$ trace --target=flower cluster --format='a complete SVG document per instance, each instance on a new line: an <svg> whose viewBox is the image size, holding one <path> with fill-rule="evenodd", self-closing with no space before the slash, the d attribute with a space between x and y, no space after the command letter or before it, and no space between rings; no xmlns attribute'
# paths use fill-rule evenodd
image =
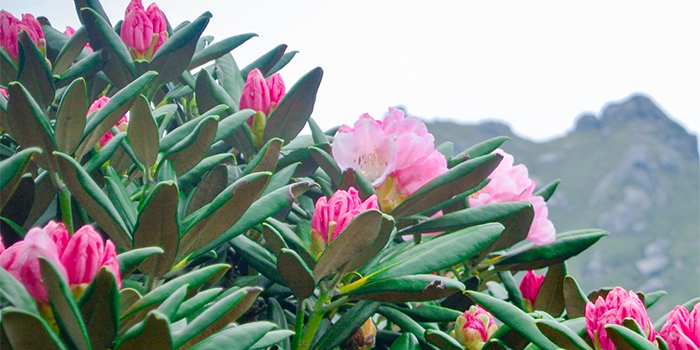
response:
<svg viewBox="0 0 700 350"><path fill-rule="evenodd" d="M0 13L0 45L8 54L12 60L17 61L19 56L19 51L18 36L20 31L24 30L41 51L45 53L46 43L43 31L40 24L32 14L22 14L22 20L15 17L4 9Z"/></svg>
<svg viewBox="0 0 700 350"><path fill-rule="evenodd" d="M89 108L86 117L90 116L94 112L98 110L104 106L108 102L110 98L105 96L102 96L93 102ZM126 115L123 115L120 119L115 125L116 128L123 132L127 130L129 124ZM99 148L104 147L104 145L110 141L114 136L110 130L99 140Z"/></svg>
<svg viewBox="0 0 700 350"><path fill-rule="evenodd" d="M450 334L453 337L468 350L479 350L483 347L485 343L498 329L493 316L481 307L473 304L468 310L458 317L455 323L454 328Z"/></svg>
<svg viewBox="0 0 700 350"><path fill-rule="evenodd" d="M362 115L352 128L346 125L341 126L332 143L332 155L342 170L352 168L361 173L371 181L376 190L381 204L382 210L389 213L407 197L432 180L447 171L447 160L441 153L435 150L433 135L429 133L425 124L416 117L404 117L404 112L398 109L389 108L389 114L382 120L376 120L366 113Z"/></svg>
<svg viewBox="0 0 700 350"><path fill-rule="evenodd" d="M659 333L662 338L667 342L669 350L696 350L700 349L700 303L696 303L691 312L684 307L679 305L674 308L672 312L668 315L666 323L662 327Z"/></svg>
<svg viewBox="0 0 700 350"><path fill-rule="evenodd" d="M267 119L271 112L275 109L286 94L286 89L280 73L276 73L272 75L266 80L260 70L255 68L248 73L245 84L243 88L239 104L239 109L251 109L256 111L256 114L247 119L247 123L251 130L253 138L253 142L256 147L261 147L264 143L263 137Z"/></svg>
<svg viewBox="0 0 700 350"><path fill-rule="evenodd" d="M538 275L532 270L528 270L522 280L519 286L522 296L529 311L534 311L534 307L536 299L543 281L545 280L545 275Z"/></svg>
<svg viewBox="0 0 700 350"><path fill-rule="evenodd" d="M513 165L514 161L513 156L499 149L494 152L502 155L503 159L496 169L489 176L489 182L486 186L470 196L468 204L472 207L493 203L499 203L515 201L529 201L533 206L535 215L528 234L527 239L536 245L541 245L553 242L555 239L555 229L552 223L548 218L548 210L543 197L532 195L536 185L529 177L527 168L523 164Z"/></svg>
<svg viewBox="0 0 700 350"><path fill-rule="evenodd" d="M48 296L42 280L38 257L45 258L59 270L59 274L66 280L75 294L80 295L102 266L106 266L115 276L118 287L121 287L120 269L117 261L115 245L110 241L104 242L100 234L90 225L83 226L70 237L63 223L58 223L51 221L43 228L33 228L28 231L23 241L18 242L5 249L0 241L0 267L6 270L25 286L30 295L38 302L48 303Z"/></svg>
<svg viewBox="0 0 700 350"><path fill-rule="evenodd" d="M128 47L131 55L134 59L141 59L150 60L153 55L168 38L167 22L162 12L154 2L145 9L140 0L132 0L126 8L124 20L121 26L120 36L125 45Z"/></svg>
<svg viewBox="0 0 700 350"><path fill-rule="evenodd" d="M311 224L311 253L318 258L331 241L336 239L357 215L364 211L372 209L379 209L376 195L369 196L363 203L358 192L355 188L351 187L347 191L338 190L328 199L324 196L320 197L316 202Z"/></svg>
<svg viewBox="0 0 700 350"><path fill-rule="evenodd" d="M615 345L606 332L605 325L612 324L621 325L624 318L632 318L639 325L646 335L649 341L654 342L657 334L649 318L644 304L634 292L626 290L620 287L616 287L609 292L605 298L599 297L594 303L590 302L586 304L585 312L586 328L587 333L596 346L596 349L609 350L615 350Z"/></svg>

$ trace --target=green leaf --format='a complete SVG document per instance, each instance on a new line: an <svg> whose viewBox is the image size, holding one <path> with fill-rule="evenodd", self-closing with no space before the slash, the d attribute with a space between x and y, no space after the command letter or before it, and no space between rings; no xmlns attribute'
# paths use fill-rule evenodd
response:
<svg viewBox="0 0 700 350"><path fill-rule="evenodd" d="M157 184L151 189L148 197L142 205L133 233L134 248L155 247L161 247L164 252L147 259L141 264L141 269L150 276L162 276L169 271L177 255L179 238L179 225L177 212L178 206L178 188L174 182L162 182Z"/></svg>
<svg viewBox="0 0 700 350"><path fill-rule="evenodd" d="M265 142L276 137L280 138L288 143L298 135L304 127L312 112L314 107L317 92L320 85L323 74L323 70L319 67L312 70L301 78L289 91L270 115L267 121L263 138Z"/></svg>
<svg viewBox="0 0 700 350"><path fill-rule="evenodd" d="M56 197L56 189L51 180L49 172L44 172L35 179L34 189L35 187L35 193L31 209L22 227L26 230L30 229L46 211ZM0 192L0 198L4 198L2 192ZM0 179L4 179L2 175L0 175ZM1 169L0 174L2 174Z"/></svg>
<svg viewBox="0 0 700 350"><path fill-rule="evenodd" d="M168 82L176 80L184 70L186 70L193 57L197 43L212 16L211 12L205 12L193 21L174 33L166 40L154 55L150 63L149 68L156 71L160 74L154 81L154 85L158 86Z"/></svg>
<svg viewBox="0 0 700 350"><path fill-rule="evenodd" d="M436 346L440 349L447 350L462 350L464 349L458 341L452 337L445 333L439 330L435 329L427 329L424 336L427 342Z"/></svg>
<svg viewBox="0 0 700 350"><path fill-rule="evenodd" d="M0 297L11 305L15 307L31 313L38 314L35 300L31 297L24 286L3 267L0 271Z"/></svg>
<svg viewBox="0 0 700 350"><path fill-rule="evenodd" d="M51 104L54 98L54 88L53 79L49 63L45 58L43 53L38 49L26 31L22 30L19 34L18 39L20 46L20 52L18 66L18 76L17 80L28 90L38 104L44 108Z"/></svg>
<svg viewBox="0 0 700 350"><path fill-rule="evenodd" d="M120 268L120 274L124 277L128 276L132 272L138 268L145 259L155 254L163 254L163 249L159 247L146 247L144 248L138 248L119 254L117 258Z"/></svg>
<svg viewBox="0 0 700 350"><path fill-rule="evenodd" d="M293 51L289 52L286 52L265 75L266 78L269 78L271 75L285 67L293 58L298 52L299 51Z"/></svg>
<svg viewBox="0 0 700 350"><path fill-rule="evenodd" d="M483 307L487 310L495 317L522 336L536 345L540 348L546 350L555 350L559 348L543 335L536 326L533 318L521 310L509 303L485 294L473 291L466 291L475 302Z"/></svg>
<svg viewBox="0 0 700 350"><path fill-rule="evenodd" d="M182 257L205 246L218 238L231 227L238 222L251 205L261 194L271 174L265 172L244 176L226 189L209 204L201 208L183 220L182 225L184 233L181 238L178 256Z"/></svg>
<svg viewBox="0 0 700 350"><path fill-rule="evenodd" d="M98 52L91 53L84 58L72 65L59 76L55 83L56 87L59 88L63 87L71 83L76 79L81 78L90 80L99 72L104 68L107 60L102 57L108 55L103 51L96 51ZM96 93L94 87L92 90L94 95Z"/></svg>
<svg viewBox="0 0 700 350"><path fill-rule="evenodd" d="M351 187L357 189L362 200L366 200L370 196L375 193L374 189L371 184L368 180L361 172L356 172L353 168L349 168L344 170L342 176L338 189L348 190Z"/></svg>
<svg viewBox="0 0 700 350"><path fill-rule="evenodd" d="M190 170L195 166L203 159L210 147L216 133L218 122L216 117L210 116L201 121L194 130L190 134L164 153L163 158L168 160L172 163L177 175L183 174Z"/></svg>
<svg viewBox="0 0 700 350"><path fill-rule="evenodd" d="M510 271L499 271L498 276L503 286L507 292L509 301L520 309L526 312L528 311L525 305L522 294L512 275Z"/></svg>
<svg viewBox="0 0 700 350"><path fill-rule="evenodd" d="M38 147L44 152L37 156L35 160L40 167L49 170L57 170L56 162L50 154L57 148L51 127L41 108L36 102L30 93L23 85L17 82L13 82L9 84L8 91L12 97L8 102L8 121L9 131L13 137L22 148Z"/></svg>
<svg viewBox="0 0 700 350"><path fill-rule="evenodd" d="M237 112L232 115L226 117L220 121L214 141L217 142L230 136L239 128L245 123L248 118L255 114L255 111L248 109L247 109Z"/></svg>
<svg viewBox="0 0 700 350"><path fill-rule="evenodd" d="M7 338L8 342L12 349L21 350L27 349L66 350L66 348L48 324L37 314L18 309L6 308L1 311L2 327L1 331Z"/></svg>
<svg viewBox="0 0 700 350"><path fill-rule="evenodd" d="M15 81L17 77L17 68L16 64L10 57L8 53L4 50L0 50L0 84L7 86L11 81Z"/></svg>
<svg viewBox="0 0 700 350"><path fill-rule="evenodd" d="M340 186L342 176L342 172L337 164L330 154L323 150L319 148L315 147L309 147L311 154L316 162L326 173L330 178L334 187Z"/></svg>
<svg viewBox="0 0 700 350"><path fill-rule="evenodd" d="M144 349L155 350L173 350L172 340L170 332L170 324L166 316L157 311L153 310L147 314L143 322L143 331L134 338L126 339L120 339L120 344L116 348L119 350L140 350Z"/></svg>
<svg viewBox="0 0 700 350"><path fill-rule="evenodd" d="M462 283L454 279L435 275L412 274L404 276L381 279L374 279L370 282L350 292L349 296L353 298L397 303L401 302L418 301L426 301L439 299L447 297L457 292L463 291L465 287Z"/></svg>
<svg viewBox="0 0 700 350"><path fill-rule="evenodd" d="M317 281L331 273L353 258L371 245L377 238L382 220L382 213L376 210L368 210L358 214L336 239L329 244L319 259L314 269L314 276Z"/></svg>
<svg viewBox="0 0 700 350"><path fill-rule="evenodd" d="M208 71L203 69L198 73L195 85L195 94L198 110L207 110L218 105L223 105L228 106L227 114L230 114L238 110L238 106L231 97L213 78Z"/></svg>
<svg viewBox="0 0 700 350"><path fill-rule="evenodd" d="M173 348L177 349L181 348L185 349L189 349L196 344L234 322L248 310L262 290L260 287L245 287L236 291L221 299L204 311L193 320L181 331L174 334L174 339Z"/></svg>
<svg viewBox="0 0 700 350"><path fill-rule="evenodd" d="M199 292L189 299L185 301L178 307L177 312L175 316L170 318L173 322L179 321L184 318L189 316L207 304L213 301L220 295L222 288L212 288Z"/></svg>
<svg viewBox="0 0 700 350"><path fill-rule="evenodd" d="M660 299L668 293L665 291L654 291L656 292L645 293L645 306L647 309L652 306Z"/></svg>
<svg viewBox="0 0 700 350"><path fill-rule="evenodd" d="M506 253L495 265L497 269L506 270L533 270L538 269L562 262L571 257L577 255L595 243L601 238L609 234L605 231L597 229L588 229L568 232L559 234L556 241L547 245L537 246L532 244L528 244L520 250L512 252Z"/></svg>
<svg viewBox="0 0 700 350"><path fill-rule="evenodd" d="M187 67L187 70L191 70L203 64L220 57L228 53L250 39L259 35L252 33L246 33L227 38L223 40L210 45L198 52L194 54L190 63Z"/></svg>
<svg viewBox="0 0 700 350"><path fill-rule="evenodd" d="M581 337L569 328L555 321L546 319L540 319L535 321L537 328L548 338L561 348L568 349L593 350Z"/></svg>
<svg viewBox="0 0 700 350"><path fill-rule="evenodd" d="M269 332L275 328L274 324L267 322L252 322L224 330L208 338L191 348L193 350L217 350L221 349L234 350L243 350L252 349L255 344L259 341Z"/></svg>
<svg viewBox="0 0 700 350"><path fill-rule="evenodd" d="M119 327L120 299L114 275L107 267L102 266L97 273L78 302L81 314L85 324L92 348L97 349L108 349L116 337Z"/></svg>
<svg viewBox="0 0 700 350"><path fill-rule="evenodd" d="M486 155L491 153L499 147L506 141L510 141L511 139L505 136L498 136L479 143L469 148L455 156L451 158L448 162L448 167L451 168L467 160L478 157Z"/></svg>
<svg viewBox="0 0 700 350"><path fill-rule="evenodd" d="M131 107L142 91L157 73L153 72L147 72L142 75L119 91L101 108L89 117L83 135L81 143L76 153L80 157L87 153L102 137L107 132L112 128Z"/></svg>
<svg viewBox="0 0 700 350"><path fill-rule="evenodd" d="M85 127L88 108L86 86L84 79L80 78L72 82L67 89L60 104L57 115L56 120L55 138L57 146L57 150L67 154L72 154L76 149L82 138L83 131Z"/></svg>
<svg viewBox="0 0 700 350"><path fill-rule="evenodd" d="M15 191L20 183L24 174L34 155L42 153L41 149L34 147L29 147L4 160L0 161L0 210L2 210L7 202Z"/></svg>
<svg viewBox="0 0 700 350"><path fill-rule="evenodd" d="M330 145L330 142L327 137L313 118L310 117L308 120L309 129L311 130L312 138L314 143L317 144L326 144Z"/></svg>
<svg viewBox="0 0 700 350"><path fill-rule="evenodd" d="M190 195L185 214L180 216L188 216L197 210L210 203L221 193L226 189L228 181L228 174L227 167L221 163L207 173L205 177L201 179L200 183Z"/></svg>
<svg viewBox="0 0 700 350"><path fill-rule="evenodd" d="M426 303L413 308L407 308L389 305L388 306L397 308L403 313L409 316L413 319L419 322L455 322L458 316L462 315L462 312L455 310L455 309L432 305Z"/></svg>
<svg viewBox="0 0 700 350"><path fill-rule="evenodd" d="M215 73L217 80L219 83L229 95L233 101L236 107L238 107L241 94L245 83L245 79L241 73L233 57L230 53L227 53L215 60Z"/></svg>
<svg viewBox="0 0 700 350"><path fill-rule="evenodd" d="M418 340L414 334L410 333L402 333L400 337L393 343L389 350L420 350L422 349L419 344Z"/></svg>
<svg viewBox="0 0 700 350"><path fill-rule="evenodd" d="M470 189L476 186L482 181L497 167L503 157L497 153L485 156L475 158L458 165L441 175L422 187L395 208L392 214L395 218L399 218L408 216L419 213L445 201L449 199L455 195Z"/></svg>
<svg viewBox="0 0 700 350"><path fill-rule="evenodd" d="M268 171L272 173L275 169L283 142L281 139L272 139L266 142L266 143L249 163L245 167L242 172L243 175L251 173Z"/></svg>
<svg viewBox="0 0 700 350"><path fill-rule="evenodd" d="M410 333L416 337L421 344L427 344L424 336L425 330L421 325L409 317L398 310L387 306L380 306L377 310L378 313L387 318L387 320L400 327L403 332Z"/></svg>
<svg viewBox="0 0 700 350"><path fill-rule="evenodd" d="M289 327L285 313L277 299L273 298L267 298L267 320L277 325L277 328L282 331L273 331L274 335L270 334L267 335L252 347L253 349L262 348L266 349L270 346L277 344L282 349L291 349L291 341L290 337L295 332L287 330ZM276 341L273 343L269 342ZM266 344L266 346L262 345Z"/></svg>
<svg viewBox="0 0 700 350"><path fill-rule="evenodd" d="M107 193L110 200L111 201L116 204L115 206L131 232L133 232L133 228L136 223L138 213L128 191L122 182L121 176L112 166L107 166L105 169L105 174L104 178L107 189Z"/></svg>
<svg viewBox="0 0 700 350"><path fill-rule="evenodd" d="M609 337L615 344L619 350L635 349L638 350L658 350L658 348L644 337L633 331L623 326L612 324L607 324L605 328Z"/></svg>
<svg viewBox="0 0 700 350"><path fill-rule="evenodd" d="M382 220L377 237L371 245L357 254L341 268L344 271L351 271L356 270L363 266L383 250L386 246L391 238L394 231L394 222L393 217L382 213Z"/></svg>
<svg viewBox="0 0 700 350"><path fill-rule="evenodd" d="M55 152L59 170L66 185L75 199L83 206L86 211L99 225L116 244L120 248L124 250L128 250L132 248L132 241L124 222L114 206L105 194L85 171L72 157L60 152Z"/></svg>
<svg viewBox="0 0 700 350"><path fill-rule="evenodd" d="M49 302L61 334L66 341L68 341L70 346L80 350L91 349L90 342L86 326L79 309L67 284L64 280L60 273L52 263L42 257L39 257L39 262L43 284L46 288L46 292L49 298Z"/></svg>
<svg viewBox="0 0 700 350"><path fill-rule="evenodd" d="M536 192L535 191L534 196L539 196L543 197L545 201L547 201L551 198L561 181L560 179L556 179L543 187Z"/></svg>
<svg viewBox="0 0 700 350"><path fill-rule="evenodd" d="M130 84L136 76L136 66L129 53L128 49L114 30L104 14L100 12L98 8L91 8L80 8L79 11L83 23L86 28L90 45L96 51L102 49L105 55L109 58L104 66L103 71L111 81L118 88L122 88Z"/></svg>
<svg viewBox="0 0 700 350"><path fill-rule="evenodd" d="M348 339L365 323L367 319L374 315L380 304L376 302L366 301L360 301L349 310L342 315L328 331L313 345L312 349L333 349L337 346L341 345L344 341Z"/></svg>
<svg viewBox="0 0 700 350"><path fill-rule="evenodd" d="M582 291L572 276L567 275L564 279L563 290L563 295L568 318L585 317L585 306L588 301L586 294Z"/></svg>
<svg viewBox="0 0 700 350"><path fill-rule="evenodd" d="M313 274L311 270L297 253L291 249L282 248L277 255L277 270L280 277L293 292L298 301L304 300L313 294L315 287L315 282Z"/></svg>
<svg viewBox="0 0 700 350"><path fill-rule="evenodd" d="M287 47L285 44L281 44L269 51L241 70L242 77L247 77L248 73L257 67L265 77L267 74L275 65L282 57Z"/></svg>
<svg viewBox="0 0 700 350"><path fill-rule="evenodd" d="M130 117L129 126L127 130L127 138L136 156L144 166L145 171L149 171L157 159L159 148L159 135L157 126L151 112L148 100L142 95L136 98L130 110Z"/></svg>
<svg viewBox="0 0 700 350"><path fill-rule="evenodd" d="M211 116L218 116L223 111L228 108L224 105L217 105L200 116L192 119L184 124L169 132L161 138L159 150L161 152L165 152L180 142L192 132L199 124L203 120Z"/></svg>
<svg viewBox="0 0 700 350"><path fill-rule="evenodd" d="M267 333L258 341L248 348L252 350L263 349L267 349L274 345L279 343L283 341L289 341L289 339L294 333L293 331L285 329L280 330L274 330ZM287 347L280 347L284 349L290 348L291 344Z"/></svg>
<svg viewBox="0 0 700 350"><path fill-rule="evenodd" d="M546 276L541 285L534 304L534 309L544 311L555 317L557 317L561 315L565 307L564 290L564 281L566 274L566 268L564 262L549 266Z"/></svg>
<svg viewBox="0 0 700 350"><path fill-rule="evenodd" d="M52 72L59 75L69 68L75 60L88 55L89 53L85 48L85 46L88 41L87 32L84 26L79 27L73 35L67 38L66 42L59 53L54 63ZM46 26L42 26L43 30ZM63 36L63 33L59 34Z"/></svg>

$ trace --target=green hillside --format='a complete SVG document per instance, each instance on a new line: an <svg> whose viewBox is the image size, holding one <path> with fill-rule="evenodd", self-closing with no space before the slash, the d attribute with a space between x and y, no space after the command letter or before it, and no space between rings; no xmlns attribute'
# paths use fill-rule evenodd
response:
<svg viewBox="0 0 700 350"><path fill-rule="evenodd" d="M697 138L672 121L646 97L635 96L621 103L608 105L600 116L584 115L578 119L575 129L566 136L539 144L515 136L507 126L493 122L476 125L460 125L449 122L428 123L428 128L435 136L437 144L447 141L453 142L455 151L460 151L477 142L499 135L507 135L513 139L502 148L515 156L515 163L526 164L532 177L540 186L560 177L562 181L554 197L549 200L550 218L559 232L582 228L597 227L608 230L611 235L568 263L569 270L586 289L617 285L646 292L662 289L670 292L651 311L671 309L674 305L700 295L700 181Z"/></svg>

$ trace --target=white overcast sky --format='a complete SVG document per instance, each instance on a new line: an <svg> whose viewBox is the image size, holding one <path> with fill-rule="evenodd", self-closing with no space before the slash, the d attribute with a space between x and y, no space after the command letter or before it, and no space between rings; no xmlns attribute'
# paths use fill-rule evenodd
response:
<svg viewBox="0 0 700 350"><path fill-rule="evenodd" d="M563 134L572 128L576 117L585 112L599 113L608 102L620 101L635 93L642 93L650 97L672 118L697 136L700 126L700 1L598 1L448 1L314 0L284 1L163 0L156 2L174 26L209 10L214 15L205 33L219 39L252 31L260 35L233 51L241 68L282 42L300 54L281 72L288 88L308 70L320 65L325 71L313 116L323 128L344 123L352 124L363 111L380 118L389 106L404 105L411 114L427 119L449 119L472 123L484 120L500 120L510 125L516 133L537 140L546 140ZM48 17L56 28L79 25L71 0L1 0L2 7L17 16L25 12ZM122 18L128 0L102 0L103 5L113 23Z"/></svg>

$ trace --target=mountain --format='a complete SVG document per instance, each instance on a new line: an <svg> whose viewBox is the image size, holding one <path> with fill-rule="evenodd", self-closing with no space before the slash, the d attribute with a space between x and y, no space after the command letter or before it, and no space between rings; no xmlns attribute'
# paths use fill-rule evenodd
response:
<svg viewBox="0 0 700 350"><path fill-rule="evenodd" d="M700 181L697 138L668 117L647 97L636 95L620 103L609 103L599 116L586 114L579 117L573 130L563 137L540 143L529 141L514 134L508 126L493 121L475 125L461 125L450 122L427 123L438 144L448 141L453 142L456 153L478 142L500 135L507 135L513 140L501 146L505 151L514 155L516 164L522 163L528 167L531 177L540 187L558 178L563 180L548 204L550 218L559 232L585 228L603 228L611 234L568 263L568 270L579 282L584 290L617 285L646 292L663 289L670 293L649 311L656 314L700 295Z"/></svg>

